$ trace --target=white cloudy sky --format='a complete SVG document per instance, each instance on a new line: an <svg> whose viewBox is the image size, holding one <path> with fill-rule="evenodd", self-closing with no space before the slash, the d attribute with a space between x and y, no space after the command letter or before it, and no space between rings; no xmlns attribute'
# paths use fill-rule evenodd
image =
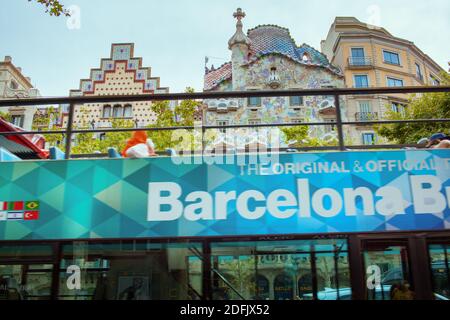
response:
<svg viewBox="0 0 450 320"><path fill-rule="evenodd" d="M135 42L135 55L143 57L144 66L151 66L153 75L161 77L161 85L170 87L170 92L181 92L187 85L202 90L205 56L218 57L210 60L217 66L229 59L230 55L226 43L235 31L235 23L232 14L237 7L242 7L248 16L244 19L244 29L251 28L259 24L275 24L289 28L297 44L307 43L320 50L320 41L325 38L331 24L336 16L353 16L365 22L375 23L384 27L394 35L412 41L447 70L450 59L450 0L384 0L372 1L360 0L310 1L288 0L120 0L61 0L67 6L75 5L80 8L80 29L69 29L65 17L48 17L39 6L26 0L0 0L0 58L11 54L14 63L22 68L25 75L31 77L33 83L44 96L61 96L68 95L69 90L78 88L80 78L88 78L90 69L99 67L101 58L109 56L111 42Z"/></svg>

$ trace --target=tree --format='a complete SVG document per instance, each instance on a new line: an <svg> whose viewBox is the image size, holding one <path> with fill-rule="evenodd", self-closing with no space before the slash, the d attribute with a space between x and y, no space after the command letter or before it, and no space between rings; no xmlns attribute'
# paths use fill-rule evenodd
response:
<svg viewBox="0 0 450 320"><path fill-rule="evenodd" d="M11 116L8 112L4 112L0 111L0 117L4 119L5 121L10 122L12 121L12 117Z"/></svg>
<svg viewBox="0 0 450 320"><path fill-rule="evenodd" d="M321 139L314 137L309 136L309 130L308 126L304 126L298 125L300 126L284 127L280 129L284 134L284 142L293 148L308 147L337 146L339 141L335 138Z"/></svg>
<svg viewBox="0 0 450 320"><path fill-rule="evenodd" d="M194 126L194 115L199 106L199 102L192 100L184 100L172 110L169 101L157 101L152 104L151 109L156 115L156 122L153 124L148 126L148 128L183 126ZM163 150L175 147L179 148L180 144L187 141L191 141L187 147L194 148L193 141L194 143L194 137L193 132L190 131L186 137L186 134L181 135L172 130L149 130L148 135L155 144L157 150ZM186 93L190 93L194 92L194 89L188 87L185 91Z"/></svg>
<svg viewBox="0 0 450 320"><path fill-rule="evenodd" d="M100 141L99 146L99 151L106 153L109 147L113 147L120 152L125 148L127 141L131 136L133 134L129 131L124 132L109 132L105 133L104 138ZM112 129L121 128L133 128L135 124L132 120L116 119L111 119Z"/></svg>
<svg viewBox="0 0 450 320"><path fill-rule="evenodd" d="M284 133L285 137L285 143L289 145L293 143L293 144L297 145L301 145L303 140L305 140L308 136L308 126L294 126L290 127L284 127L280 130Z"/></svg>
<svg viewBox="0 0 450 320"><path fill-rule="evenodd" d="M95 152L107 153L108 148L112 147L113 148L120 152L123 150L128 140L131 136L131 132L128 131L124 132L106 132L100 140L95 133L79 133L75 135L75 144L72 149L73 154L91 154ZM123 128L133 128L135 123L131 120L117 119L110 119L111 123L111 127L114 129ZM88 129L88 126L83 126L79 129Z"/></svg>
<svg viewBox="0 0 450 320"><path fill-rule="evenodd" d="M428 93L424 94L420 97L413 95L410 100L406 108L404 113L400 113L392 111L388 111L385 115L386 120L398 120L450 118L450 92ZM422 138L429 137L433 134L439 132L443 132L449 135L450 123L432 123L421 123L407 123L380 125L375 128L379 135L399 144L406 144L415 143ZM450 75L444 72L441 74L442 80L442 85L450 85Z"/></svg>
<svg viewBox="0 0 450 320"><path fill-rule="evenodd" d="M44 6L45 6L46 11L45 12L50 14L50 16L59 16L61 15L70 16L70 14L68 10L64 9L64 5L58 0L28 0L29 2L34 1Z"/></svg>

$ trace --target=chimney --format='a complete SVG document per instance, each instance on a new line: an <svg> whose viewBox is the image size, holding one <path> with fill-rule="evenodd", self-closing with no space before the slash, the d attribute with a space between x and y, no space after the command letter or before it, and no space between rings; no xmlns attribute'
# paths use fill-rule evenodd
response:
<svg viewBox="0 0 450 320"><path fill-rule="evenodd" d="M31 78L29 77L25 77L26 80L31 83Z"/></svg>
<svg viewBox="0 0 450 320"><path fill-rule="evenodd" d="M6 56L5 55L4 62L12 62L12 57L10 56Z"/></svg>
<svg viewBox="0 0 450 320"><path fill-rule="evenodd" d="M22 72L22 68L20 67L16 67L17 70L21 73Z"/></svg>

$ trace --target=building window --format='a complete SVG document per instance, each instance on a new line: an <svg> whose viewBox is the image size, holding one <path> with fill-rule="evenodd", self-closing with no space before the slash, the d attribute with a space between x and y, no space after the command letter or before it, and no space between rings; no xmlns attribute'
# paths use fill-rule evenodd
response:
<svg viewBox="0 0 450 320"><path fill-rule="evenodd" d="M373 133L363 133L362 135L362 139L363 145L374 145L375 143L375 134Z"/></svg>
<svg viewBox="0 0 450 320"><path fill-rule="evenodd" d="M257 125L261 124L261 120L259 119L249 119L248 122L249 125Z"/></svg>
<svg viewBox="0 0 450 320"><path fill-rule="evenodd" d="M217 123L218 126L227 126L229 122L227 121L229 120L218 120ZM221 132L222 133L226 133L226 128L222 128L218 130Z"/></svg>
<svg viewBox="0 0 450 320"><path fill-rule="evenodd" d="M10 88L14 90L16 90L20 87L19 86L14 80L11 80L10 84Z"/></svg>
<svg viewBox="0 0 450 320"><path fill-rule="evenodd" d="M351 49L352 57L355 58L363 58L365 57L364 48L353 48Z"/></svg>
<svg viewBox="0 0 450 320"><path fill-rule="evenodd" d="M390 77L387 77L387 86L390 87L402 87L403 85L403 80Z"/></svg>
<svg viewBox="0 0 450 320"><path fill-rule="evenodd" d="M367 75L354 75L354 84L355 88L366 88L369 86L368 77Z"/></svg>
<svg viewBox="0 0 450 320"><path fill-rule="evenodd" d="M366 64L364 48L351 48L351 61L350 59L351 65L359 66L362 66Z"/></svg>
<svg viewBox="0 0 450 320"><path fill-rule="evenodd" d="M415 65L416 69L416 74L417 78L421 80L422 82L423 78L423 77L420 65L416 63Z"/></svg>
<svg viewBox="0 0 450 320"><path fill-rule="evenodd" d="M11 118L11 123L15 125L15 126L22 127L23 127L24 123L24 115L13 115Z"/></svg>
<svg viewBox="0 0 450 320"><path fill-rule="evenodd" d="M111 106L109 105L105 105L103 108L103 110L102 117L105 118L110 118L111 116Z"/></svg>
<svg viewBox="0 0 450 320"><path fill-rule="evenodd" d="M430 78L431 84L435 86L439 86L440 85L440 81L434 76L431 74L430 73Z"/></svg>
<svg viewBox="0 0 450 320"><path fill-rule="evenodd" d="M303 97L301 96L290 96L289 99L290 106L302 106L304 103Z"/></svg>
<svg viewBox="0 0 450 320"><path fill-rule="evenodd" d="M251 107L260 107L261 105L261 98L259 97L249 97L248 100L248 106Z"/></svg>
<svg viewBox="0 0 450 320"><path fill-rule="evenodd" d="M291 123L298 123L296 124L301 123L302 123L302 120L299 118L292 118L291 121Z"/></svg>
<svg viewBox="0 0 450 320"><path fill-rule="evenodd" d="M400 113L403 117L405 114L405 105L398 103L393 102L392 104L391 102L391 109L393 112Z"/></svg>
<svg viewBox="0 0 450 320"><path fill-rule="evenodd" d="M124 116L125 118L129 118L132 117L132 106L128 104L126 106L125 104L124 111Z"/></svg>
<svg viewBox="0 0 450 320"><path fill-rule="evenodd" d="M305 52L306 53L303 53L302 57L302 61L306 63L310 62L311 59L310 58L309 54Z"/></svg>
<svg viewBox="0 0 450 320"><path fill-rule="evenodd" d="M360 101L358 102L359 106L359 111L362 113L370 113L372 112L371 107L370 101Z"/></svg>
<svg viewBox="0 0 450 320"><path fill-rule="evenodd" d="M383 51L384 62L387 63L396 65L400 65L400 59L398 54L396 53L384 50Z"/></svg>
<svg viewBox="0 0 450 320"><path fill-rule="evenodd" d="M325 125L325 132L327 132L327 133L335 131L335 127L334 123L337 121L334 119L324 119L324 122L331 123L333 124L331 125Z"/></svg>
<svg viewBox="0 0 450 320"><path fill-rule="evenodd" d="M123 117L123 109L121 105L115 105L113 108L113 117L115 118L119 118Z"/></svg>

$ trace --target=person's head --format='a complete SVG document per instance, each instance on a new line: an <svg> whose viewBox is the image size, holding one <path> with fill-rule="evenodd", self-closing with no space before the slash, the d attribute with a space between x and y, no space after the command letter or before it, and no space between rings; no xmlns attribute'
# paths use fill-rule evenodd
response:
<svg viewBox="0 0 450 320"><path fill-rule="evenodd" d="M428 148L432 148L439 144L442 140L446 139L448 137L443 133L434 133L429 139L429 141L426 146Z"/></svg>
<svg viewBox="0 0 450 320"><path fill-rule="evenodd" d="M429 142L430 140L427 138L422 138L416 143L419 145L421 145L426 146Z"/></svg>

